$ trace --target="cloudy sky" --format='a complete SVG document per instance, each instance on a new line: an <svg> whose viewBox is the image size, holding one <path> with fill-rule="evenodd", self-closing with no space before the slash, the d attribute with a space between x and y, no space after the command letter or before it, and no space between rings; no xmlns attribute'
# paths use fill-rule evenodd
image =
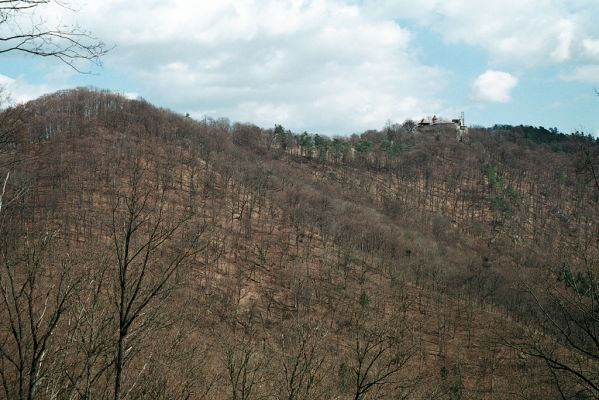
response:
<svg viewBox="0 0 599 400"><path fill-rule="evenodd" d="M41 16L50 23L77 24L92 32L114 49L103 59L103 67L83 76L56 61L32 58L14 53L0 54L0 81L18 103L54 90L77 86L90 86L113 90L197 117L227 117L234 121L252 122L268 128L278 122L291 130L336 134L349 134L383 126L388 119L395 122L435 114L454 119L463 110L468 124L487 125L498 123L542 125L570 132L577 130L599 135L599 98L592 89L599 88L599 0L586 0L280 0L76 0L76 12L58 7L45 7Z"/></svg>

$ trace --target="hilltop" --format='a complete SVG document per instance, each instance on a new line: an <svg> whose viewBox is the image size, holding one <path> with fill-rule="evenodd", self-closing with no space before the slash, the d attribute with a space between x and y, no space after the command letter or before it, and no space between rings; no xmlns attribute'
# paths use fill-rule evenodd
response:
<svg viewBox="0 0 599 400"><path fill-rule="evenodd" d="M0 346L1 377L6 398L112 398L117 391L131 398L222 399L284 398L289 399L375 398L456 399L598 397L598 318L599 144L591 138L532 127L470 128L465 140L457 141L454 128L419 133L407 122L344 138L291 132L278 125L271 129L221 120L196 120L109 92L80 89L58 92L4 111L0 116L0 175L5 186L0 213L2 312Z"/></svg>

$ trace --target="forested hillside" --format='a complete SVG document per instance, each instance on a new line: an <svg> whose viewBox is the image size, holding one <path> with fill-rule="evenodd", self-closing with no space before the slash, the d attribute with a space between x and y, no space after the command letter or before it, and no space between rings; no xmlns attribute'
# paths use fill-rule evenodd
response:
<svg viewBox="0 0 599 400"><path fill-rule="evenodd" d="M307 133L295 134L276 124L273 130L221 120L196 120L107 92L79 89L59 92L1 112L0 119L0 397L14 399L480 399L599 398L599 145L593 138L528 127L496 126L492 129L471 129L463 142L450 130L420 133L410 121L342 139Z"/></svg>

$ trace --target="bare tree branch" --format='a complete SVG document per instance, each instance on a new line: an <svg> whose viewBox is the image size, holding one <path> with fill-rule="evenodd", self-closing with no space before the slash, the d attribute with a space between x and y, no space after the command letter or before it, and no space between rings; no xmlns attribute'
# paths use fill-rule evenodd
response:
<svg viewBox="0 0 599 400"><path fill-rule="evenodd" d="M77 26L69 26L59 25L50 29L48 22L42 19L35 21L32 16L25 27L20 21L27 15L34 12L36 8L53 4L69 9L68 3L57 0L1 0L0 5L0 26L4 35L0 37L0 54L11 52L20 52L35 56L55 58L82 74L88 72L81 68L80 61L88 62L97 66L101 65L101 57L106 54L108 50L103 42L93 36L90 32L83 30Z"/></svg>

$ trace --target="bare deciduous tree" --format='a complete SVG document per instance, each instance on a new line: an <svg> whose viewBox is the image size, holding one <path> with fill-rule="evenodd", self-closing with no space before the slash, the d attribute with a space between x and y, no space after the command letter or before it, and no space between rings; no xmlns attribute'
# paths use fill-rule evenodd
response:
<svg viewBox="0 0 599 400"><path fill-rule="evenodd" d="M46 377L47 369L43 367L44 359L52 349L53 335L63 318L78 282L73 273L69 260L61 260L56 263L52 261L51 252L52 235L45 235L38 239L27 238L16 243L8 243L4 239L0 259L1 264L0 279L0 304L2 308L3 328L0 332L0 378L6 398L34 400L39 385Z"/></svg>
<svg viewBox="0 0 599 400"><path fill-rule="evenodd" d="M60 26L52 27L45 20L35 16L37 9L54 4L69 9L68 2L60 0L0 0L0 28L2 28L2 36L0 36L0 54L11 52L20 52L36 56L56 58L76 70L81 72L79 62L84 61L99 65L100 59L107 51L104 43L100 41L89 33L76 26Z"/></svg>
<svg viewBox="0 0 599 400"><path fill-rule="evenodd" d="M263 381L263 370L265 367L266 361L256 347L252 340L246 337L237 338L232 336L224 343L223 356L223 362L230 391L232 400L248 400L252 398L257 398L256 394Z"/></svg>
<svg viewBox="0 0 599 400"><path fill-rule="evenodd" d="M200 238L206 226L197 221L192 221L192 216L187 209L179 209L169 197L174 195L173 191L150 180L145 173L144 160L136 158L131 165L121 167L132 168L126 183L121 185L115 182L112 197L112 214L111 233L116 260L114 291L114 300L118 317L118 334L115 352L114 399L119 400L122 395L126 357L134 345L128 341L137 322L137 330L147 329L155 315L155 309L163 303L173 289L172 278L183 265L194 258L200 250Z"/></svg>
<svg viewBox="0 0 599 400"><path fill-rule="evenodd" d="M362 400L374 392L374 398L386 397L390 395L383 395L385 389L395 390L403 387L408 388L410 383L406 380L402 382L398 375L406 366L414 352L405 341L405 321L398 320L394 321L377 321L367 315L365 310L359 310L350 318L348 336L348 367L349 376L346 378L351 388L351 396L356 400ZM372 309L367 311L373 313Z"/></svg>
<svg viewBox="0 0 599 400"><path fill-rule="evenodd" d="M325 364L327 357L324 345L327 334L324 327L320 323L313 324L298 321L287 326L276 341L279 346L277 353L280 367L275 369L282 378L279 390L281 394L277 398L292 400L310 399L322 397L321 386L326 375Z"/></svg>

